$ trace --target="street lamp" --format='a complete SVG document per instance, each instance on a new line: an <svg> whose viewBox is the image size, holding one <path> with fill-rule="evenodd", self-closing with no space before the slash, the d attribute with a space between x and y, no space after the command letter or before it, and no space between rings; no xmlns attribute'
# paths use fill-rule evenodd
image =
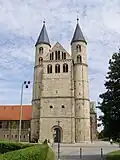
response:
<svg viewBox="0 0 120 160"><path fill-rule="evenodd" d="M92 144L93 140L93 119L92 121L93 117L92 118L93 115L93 111L91 110L91 106L92 104L90 102L90 139ZM92 79L89 79L89 85L94 79L95 78L90 78ZM89 90L90 92L90 89Z"/></svg>
<svg viewBox="0 0 120 160"><path fill-rule="evenodd" d="M60 132L59 131L60 121L57 121L58 125L58 136L57 134L58 138L58 160L60 157Z"/></svg>
<svg viewBox="0 0 120 160"><path fill-rule="evenodd" d="M92 114L90 117L90 129L91 139L90 137L91 141L91 144L93 142L93 138L92 131L93 133L92 126L93 128L92 119Z"/></svg>
<svg viewBox="0 0 120 160"><path fill-rule="evenodd" d="M32 129L28 128L28 140L30 143L31 137L30 132L31 130Z"/></svg>
<svg viewBox="0 0 120 160"><path fill-rule="evenodd" d="M23 93L23 89L25 85L25 88L28 88L28 86L30 83L30 81L24 81L22 84L21 89L21 93L20 106L20 116L19 127L19 131L18 140L20 143L21 135L21 129L22 115L22 107Z"/></svg>

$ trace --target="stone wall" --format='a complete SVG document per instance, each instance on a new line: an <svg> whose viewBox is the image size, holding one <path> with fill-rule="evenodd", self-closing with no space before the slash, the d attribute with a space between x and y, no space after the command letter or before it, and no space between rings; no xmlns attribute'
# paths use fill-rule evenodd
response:
<svg viewBox="0 0 120 160"><path fill-rule="evenodd" d="M88 93L88 68L86 58L87 60L86 49L86 44L83 42L76 42L72 43L71 49L72 51L72 56L74 63L73 67L74 69L73 76L74 74L74 85L75 83L74 89L75 107L75 121L76 125L75 126L76 134L76 138L75 140L77 143L86 141L90 141L90 109ZM80 49L78 51L77 47L79 44ZM80 57L79 59L77 58Z"/></svg>
<svg viewBox="0 0 120 160"><path fill-rule="evenodd" d="M92 113L90 114L91 128L91 139L92 141L97 140L97 117L96 113Z"/></svg>
<svg viewBox="0 0 120 160"><path fill-rule="evenodd" d="M0 124L3 124L1 125L0 126L0 140L5 140L18 141L18 137L19 133L18 135L19 129L19 121L0 121ZM30 141L29 140L29 133L28 129L30 128L30 121L23 121L22 124L21 137L21 141L26 142Z"/></svg>
<svg viewBox="0 0 120 160"><path fill-rule="evenodd" d="M32 137L38 137L39 135L39 140L42 140L46 138L53 139L53 128L57 125L57 121L60 120L60 126L62 133L62 142L69 143L73 143L76 139L76 142L85 141L90 141L90 109L88 91L88 71L86 49L86 44L83 42L76 42L72 44L72 56L69 55L59 43L55 44L51 50L46 44L36 46L35 63L34 77L33 94L33 105L32 120L31 124L32 132L31 130ZM60 60L50 60L50 53L56 53L58 50L60 54ZM63 73L63 66L64 62L68 64L68 72ZM81 55L82 60L82 64L77 64L77 55ZM60 65L60 73L55 73L55 66L56 64ZM47 74L47 68L48 64L52 66L52 73ZM81 45L81 52L76 54L76 45ZM39 47L43 47L43 54L39 54ZM62 54L64 51L66 54L66 59L62 59ZM39 63L39 58L43 57L42 66Z"/></svg>

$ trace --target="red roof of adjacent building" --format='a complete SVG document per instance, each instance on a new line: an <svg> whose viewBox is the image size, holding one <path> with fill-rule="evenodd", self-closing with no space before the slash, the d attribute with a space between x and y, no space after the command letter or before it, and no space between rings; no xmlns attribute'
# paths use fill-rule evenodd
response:
<svg viewBox="0 0 120 160"><path fill-rule="evenodd" d="M2 106L1 104L0 109L0 120L20 120L20 105L4 105ZM30 105L23 105L22 108L22 120L31 120L32 114L32 106Z"/></svg>

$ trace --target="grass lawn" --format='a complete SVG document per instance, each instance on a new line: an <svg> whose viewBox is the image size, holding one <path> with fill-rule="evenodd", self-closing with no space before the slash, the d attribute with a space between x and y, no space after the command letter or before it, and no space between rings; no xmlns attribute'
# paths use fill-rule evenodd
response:
<svg viewBox="0 0 120 160"><path fill-rule="evenodd" d="M114 151L110 153L106 156L106 160L120 160L120 150L116 151Z"/></svg>

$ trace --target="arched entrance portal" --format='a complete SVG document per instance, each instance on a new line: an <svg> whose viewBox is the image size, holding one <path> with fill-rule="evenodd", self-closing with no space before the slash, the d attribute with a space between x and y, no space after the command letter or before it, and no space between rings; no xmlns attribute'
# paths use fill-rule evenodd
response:
<svg viewBox="0 0 120 160"><path fill-rule="evenodd" d="M53 127L53 133L54 143L58 143L59 142L60 144L61 141L62 131L60 127L56 126L57 127Z"/></svg>

